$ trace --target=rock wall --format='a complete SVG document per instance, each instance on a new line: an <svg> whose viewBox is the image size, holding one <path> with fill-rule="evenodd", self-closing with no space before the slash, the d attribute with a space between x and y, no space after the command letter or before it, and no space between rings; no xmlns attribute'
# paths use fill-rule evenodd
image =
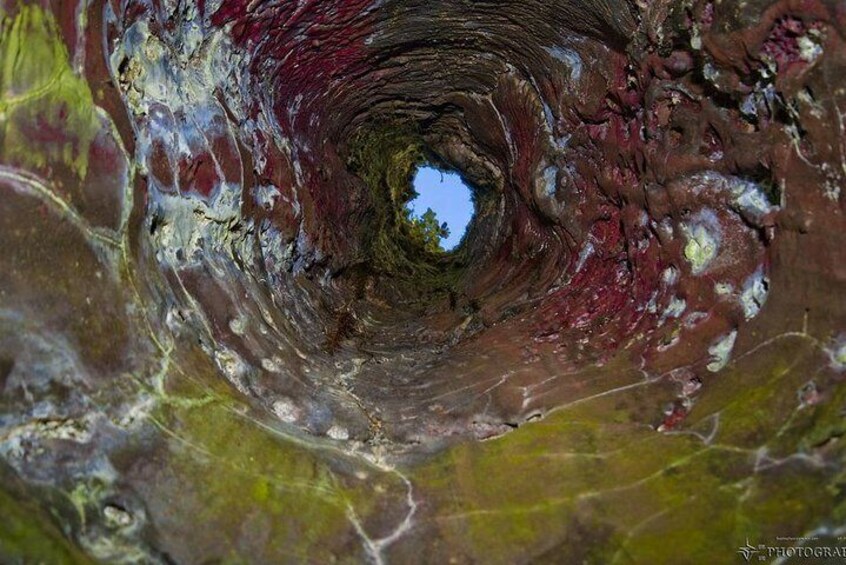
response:
<svg viewBox="0 0 846 565"><path fill-rule="evenodd" d="M844 463L846 340L844 185L846 181L846 5L829 0L542 1L348 0L252 1L94 0L87 2L4 2L0 35L0 511L0 559L13 562L413 562L712 563L738 559L738 547L835 548L846 530ZM456 170L473 189L476 213L461 247L449 254L422 244L405 212L415 168L425 163Z"/></svg>

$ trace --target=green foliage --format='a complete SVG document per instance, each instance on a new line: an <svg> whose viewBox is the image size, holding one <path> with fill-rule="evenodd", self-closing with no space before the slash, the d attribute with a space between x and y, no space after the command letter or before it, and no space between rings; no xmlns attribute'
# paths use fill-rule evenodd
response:
<svg viewBox="0 0 846 565"><path fill-rule="evenodd" d="M419 218L412 216L410 211L407 207L407 218L411 241L424 248L427 252L435 254L444 251L440 243L441 239L449 236L450 232L445 222L439 225L435 212L430 208Z"/></svg>

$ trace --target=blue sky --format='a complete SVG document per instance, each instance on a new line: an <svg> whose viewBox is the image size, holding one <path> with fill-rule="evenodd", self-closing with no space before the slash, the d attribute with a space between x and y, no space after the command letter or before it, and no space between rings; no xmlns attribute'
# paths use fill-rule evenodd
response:
<svg viewBox="0 0 846 565"><path fill-rule="evenodd" d="M414 189L420 195L408 204L414 217L421 217L429 207L435 212L439 223L446 222L450 230L450 236L441 240L441 246L446 250L452 250L459 244L474 214L474 209L470 190L456 173L442 172L432 167L426 166L418 169L413 180Z"/></svg>

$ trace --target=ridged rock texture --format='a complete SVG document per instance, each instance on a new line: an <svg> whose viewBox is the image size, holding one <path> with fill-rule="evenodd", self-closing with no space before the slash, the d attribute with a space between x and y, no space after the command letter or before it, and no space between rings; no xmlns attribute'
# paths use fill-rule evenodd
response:
<svg viewBox="0 0 846 565"><path fill-rule="evenodd" d="M735 563L741 546L837 547L846 533L846 234L846 3L833 0L115 0L18 2L2 2L0 50L0 561L6 563L527 563ZM476 213L462 244L452 253L425 244L405 211L415 170L425 163L458 172L472 189Z"/></svg>

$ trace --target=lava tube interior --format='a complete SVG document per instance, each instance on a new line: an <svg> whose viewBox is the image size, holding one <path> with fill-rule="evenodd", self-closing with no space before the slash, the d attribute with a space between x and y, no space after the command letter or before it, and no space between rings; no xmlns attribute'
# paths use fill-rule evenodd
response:
<svg viewBox="0 0 846 565"><path fill-rule="evenodd" d="M837 0L8 0L0 4L0 532L0 561L14 563L528 563L706 563L841 556L846 526L846 195L846 4ZM457 174L472 193L473 217L456 248L444 247L438 218L411 215L415 175L423 166Z"/></svg>

